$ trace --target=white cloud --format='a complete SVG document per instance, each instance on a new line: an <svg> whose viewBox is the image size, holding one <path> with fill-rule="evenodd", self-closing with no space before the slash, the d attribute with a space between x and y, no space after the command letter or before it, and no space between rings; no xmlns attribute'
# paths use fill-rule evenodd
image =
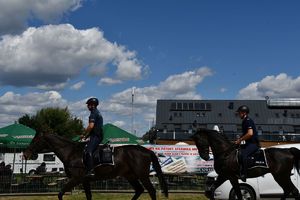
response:
<svg viewBox="0 0 300 200"><path fill-rule="evenodd" d="M70 87L71 90L78 90L82 88L85 84L85 82L83 81L81 81L75 84Z"/></svg>
<svg viewBox="0 0 300 200"><path fill-rule="evenodd" d="M197 93L196 87L208 76L213 75L210 69L206 67L202 68L199 68L193 71L183 72L183 73L170 76L165 80L156 85L135 89L133 116L134 116L134 128L137 132L139 136L145 133L155 118L156 104L157 99L201 99L201 95ZM55 91L50 91L46 92L39 92L24 94L19 94L12 92L6 92L4 95L0 96L0 116L4 116L0 120L0 126L9 124L25 114L35 115L38 110L47 107L61 107L63 108L67 106L73 115L79 117L86 124L89 113L86 107L86 101L89 97L83 99L75 102L65 100L59 92ZM131 131L132 107L131 101L132 95L132 89L129 88L117 93L107 100L101 100L99 108L104 118L105 123L113 123L128 131ZM185 90L178 86L172 88L172 84L182 81L185 85ZM189 80L186 81L182 80L185 78Z"/></svg>
<svg viewBox="0 0 300 200"><path fill-rule="evenodd" d="M291 77L284 73L282 73L276 76L273 75L267 76L260 81L251 83L246 87L240 90L238 96L239 99L260 99L264 98L268 96L272 98L284 98L282 97L290 98L295 97L300 97L300 76L295 78Z"/></svg>
<svg viewBox="0 0 300 200"><path fill-rule="evenodd" d="M67 107L67 102L58 92L54 91L49 91L42 93L35 92L33 93L28 93L23 95L15 93L10 91L0 96L0 112L3 118L1 118L0 125L6 125L15 121L19 118L26 114L32 115L36 114L36 111L46 107Z"/></svg>
<svg viewBox="0 0 300 200"><path fill-rule="evenodd" d="M110 85L121 84L122 82L121 80L113 79L114 78L104 77L106 78L101 78L98 83L98 85Z"/></svg>
<svg viewBox="0 0 300 200"><path fill-rule="evenodd" d="M223 93L227 91L227 88L220 88L220 92Z"/></svg>
<svg viewBox="0 0 300 200"><path fill-rule="evenodd" d="M33 18L40 20L46 23L52 23L57 22L65 15L71 11L76 11L80 6L81 8L82 0L58 0L52 1L30 0L0 0L0 34L8 34L12 33L14 34L19 33L24 30L27 26L27 22Z"/></svg>
<svg viewBox="0 0 300 200"><path fill-rule="evenodd" d="M92 75L104 75L108 66L115 72L119 80L138 79L142 77L143 68L140 64L136 57L136 53L128 50L124 47L110 42L103 37L103 32L96 28L81 30L75 29L71 24L62 24L60 25L49 25L37 28L28 28L23 34L15 36L9 35L4 36L0 43L0 84L4 85L23 86L32 86L34 87L58 89L59 86L63 87L66 82L79 74L84 67L88 67Z"/></svg>
<svg viewBox="0 0 300 200"><path fill-rule="evenodd" d="M134 117L136 122L135 129L139 128L138 133L144 133L149 127L149 122L153 121L155 117L156 103L157 99L201 99L201 95L197 93L197 89L196 88L207 76L211 76L213 73L210 68L206 67L202 67L195 70L191 71L184 72L180 74L172 75L165 80L156 85L140 88L135 88L134 103ZM128 121L124 126L127 130L131 130L131 123L128 117L132 118L132 106L131 102L132 96L132 87L120 92L113 95L111 99L107 100L101 108L104 113L109 113L115 115L118 119L125 118L123 121Z"/></svg>
<svg viewBox="0 0 300 200"><path fill-rule="evenodd" d="M123 121L115 121L111 123L114 124L114 125L119 127L122 128L126 123Z"/></svg>

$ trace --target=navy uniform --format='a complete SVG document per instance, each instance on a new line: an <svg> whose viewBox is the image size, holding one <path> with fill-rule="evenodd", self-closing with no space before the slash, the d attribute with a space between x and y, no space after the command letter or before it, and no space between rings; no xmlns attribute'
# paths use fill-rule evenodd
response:
<svg viewBox="0 0 300 200"><path fill-rule="evenodd" d="M102 128L103 126L103 118L99 111L97 107L99 103L97 98L91 98L85 103L89 106L90 104L96 105L92 108L88 107L91 112L89 118L89 124L92 123L94 124L93 128L92 128L88 134L89 134L89 140L85 148L85 161L88 172L88 175L93 175L93 153L101 142L102 142L103 138Z"/></svg>
<svg viewBox="0 0 300 200"><path fill-rule="evenodd" d="M248 106L242 105L236 112L243 113L241 117L243 117L242 122L242 133L243 133L241 138L246 135L247 135L249 129L252 129L253 134L252 135L250 138L245 139L245 144L243 145L241 145L241 155L242 159L241 174L241 179L244 181L246 181L247 171L247 161L248 157L259 149L259 143L257 130L254 121L248 116L249 110Z"/></svg>

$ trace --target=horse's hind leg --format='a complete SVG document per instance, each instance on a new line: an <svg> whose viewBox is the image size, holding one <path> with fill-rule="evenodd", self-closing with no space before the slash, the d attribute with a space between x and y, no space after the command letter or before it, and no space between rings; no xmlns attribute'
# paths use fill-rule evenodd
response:
<svg viewBox="0 0 300 200"><path fill-rule="evenodd" d="M74 186L78 185L80 181L77 179L70 179L63 187L60 192L59 191L58 198L59 200L63 200L63 195L66 193L64 192L70 191L71 191L71 190Z"/></svg>
<svg viewBox="0 0 300 200"><path fill-rule="evenodd" d="M92 200L92 195L91 191L90 182L86 181L84 183L83 181L83 185L82 183L85 192L86 198L88 200Z"/></svg>
<svg viewBox="0 0 300 200"><path fill-rule="evenodd" d="M300 197L298 189L295 186L292 182L290 178L290 176L289 174L287 175L274 176L275 181L281 186L284 192L284 196L280 199L283 200L285 200L288 196L291 193L296 200L300 200Z"/></svg>
<svg viewBox="0 0 300 200"><path fill-rule="evenodd" d="M139 199L137 198L144 192L144 188L143 187L138 180L128 180L130 184L131 184L135 191L135 194L132 199L133 200Z"/></svg>
<svg viewBox="0 0 300 200"><path fill-rule="evenodd" d="M141 179L141 181L143 185L147 190L152 200L156 200L156 191L151 182L149 178L150 177L146 177L146 178Z"/></svg>

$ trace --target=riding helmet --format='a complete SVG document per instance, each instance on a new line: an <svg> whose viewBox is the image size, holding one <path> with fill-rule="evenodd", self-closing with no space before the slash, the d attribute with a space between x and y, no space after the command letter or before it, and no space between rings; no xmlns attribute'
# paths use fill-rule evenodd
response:
<svg viewBox="0 0 300 200"><path fill-rule="evenodd" d="M243 105L239 107L236 112L244 112L248 114L250 111L248 106L244 105Z"/></svg>
<svg viewBox="0 0 300 200"><path fill-rule="evenodd" d="M93 97L93 98L88 99L86 103L86 104L90 105L88 104L93 104L97 106L99 105L99 103L98 99Z"/></svg>

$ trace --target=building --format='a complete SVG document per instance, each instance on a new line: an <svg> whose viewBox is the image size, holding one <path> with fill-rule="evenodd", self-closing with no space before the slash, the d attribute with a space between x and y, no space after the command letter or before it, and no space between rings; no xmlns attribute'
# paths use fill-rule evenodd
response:
<svg viewBox="0 0 300 200"><path fill-rule="evenodd" d="M249 116L255 121L260 139L264 141L296 141L300 142L300 99L293 98L287 99L270 99L266 98L266 100L157 100L156 119L156 126L158 130L157 139L160 140L188 140L193 131L193 123L197 123L198 127L212 129L217 125L219 130L227 134L230 139L235 139L237 135L241 135L241 120L236 112L237 108L242 105L246 105L250 108L250 112Z"/></svg>

